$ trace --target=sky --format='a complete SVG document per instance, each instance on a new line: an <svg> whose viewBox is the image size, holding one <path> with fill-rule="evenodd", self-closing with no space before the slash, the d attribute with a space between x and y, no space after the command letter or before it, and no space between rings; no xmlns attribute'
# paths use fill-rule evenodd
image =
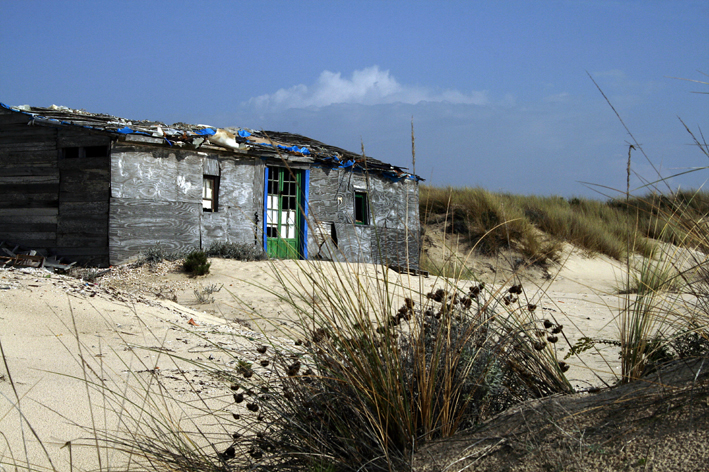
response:
<svg viewBox="0 0 709 472"><path fill-rule="evenodd" d="M709 165L709 159L697 148L681 121L696 135L709 132L709 86L680 78L709 82L709 2L673 0L481 1L149 1L0 0L3 22L0 32L0 102L10 105L63 106L138 120L143 119L291 132L354 151L412 170L411 127L415 136L415 172L431 185L470 187L521 194L599 197L625 190L629 144L641 145L631 154L632 188L665 177ZM709 177L709 168L668 180L670 188L699 188Z"/></svg>

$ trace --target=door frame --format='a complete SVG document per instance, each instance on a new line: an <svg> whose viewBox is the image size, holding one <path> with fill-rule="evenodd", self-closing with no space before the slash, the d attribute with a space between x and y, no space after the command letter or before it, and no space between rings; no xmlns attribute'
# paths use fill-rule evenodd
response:
<svg viewBox="0 0 709 472"><path fill-rule="evenodd" d="M262 240L264 253L268 254L268 238L267 234L268 214L268 186L270 169L277 168L285 169L286 172L301 172L301 178L298 203L300 218L296 223L297 233L297 250L300 259L308 260L308 229L309 191L310 169L295 169L287 167L275 165L264 165L264 172L263 201L263 211Z"/></svg>

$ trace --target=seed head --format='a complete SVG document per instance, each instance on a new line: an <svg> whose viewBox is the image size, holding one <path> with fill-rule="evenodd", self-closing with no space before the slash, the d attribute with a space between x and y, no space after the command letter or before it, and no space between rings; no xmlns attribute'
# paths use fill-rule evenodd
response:
<svg viewBox="0 0 709 472"><path fill-rule="evenodd" d="M235 449L233 446L229 446L222 454L222 457L225 459L233 459L235 456Z"/></svg>

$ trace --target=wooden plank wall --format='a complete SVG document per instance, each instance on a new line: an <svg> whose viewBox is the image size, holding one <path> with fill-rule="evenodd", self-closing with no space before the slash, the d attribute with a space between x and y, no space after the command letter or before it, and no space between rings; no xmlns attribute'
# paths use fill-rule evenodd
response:
<svg viewBox="0 0 709 472"><path fill-rule="evenodd" d="M263 165L251 159L221 158L218 162L220 175L218 211L213 213L205 212L202 216L202 247L207 248L216 241L260 245L258 223L261 217L263 203L259 202L257 197L262 194L259 185L263 187L263 177L258 175L264 172ZM218 161L213 157L209 157L208 161ZM209 168L214 169L213 165L208 164Z"/></svg>
<svg viewBox="0 0 709 472"><path fill-rule="evenodd" d="M118 264L134 258L157 245L167 252L192 250L200 247L200 219L202 211L202 158L193 152L119 143L113 149L111 163L111 193L109 219L109 243L111 264Z"/></svg>
<svg viewBox="0 0 709 472"><path fill-rule="evenodd" d="M169 252L206 249L215 241L259 244L258 228L253 219L260 218L259 188L263 186L263 165L250 159L194 151L122 144L113 151L111 198L109 225L110 259L112 264L124 262L157 245ZM204 212L202 208L202 183L204 174L219 176L218 205L216 212Z"/></svg>
<svg viewBox="0 0 709 472"><path fill-rule="evenodd" d="M418 253L420 229L418 207L418 188L414 182L410 180L395 182L375 174L370 175L368 183L364 174L341 169L312 168L310 180L310 212L313 223L320 222L333 223L337 235L338 251L322 250L314 231L310 231L308 240L310 257L361 262L382 262L398 265L406 265L408 256L408 264L414 268L418 268ZM354 191L368 191L371 218L370 225L354 225Z"/></svg>
<svg viewBox="0 0 709 472"><path fill-rule="evenodd" d="M30 117L7 110L0 109L0 166L3 170L0 174L0 241L4 240L13 244L19 244L32 248L44 248L53 247L56 243L56 236L59 198L59 171L57 165L57 129L29 126Z"/></svg>
<svg viewBox="0 0 709 472"><path fill-rule="evenodd" d="M108 209L110 189L110 156L90 158L58 159L58 166L60 173L59 202L59 216L57 226L57 253L85 264L104 266L108 265ZM77 128L61 128L58 133L58 147L111 146L110 137L103 135L94 135Z"/></svg>
<svg viewBox="0 0 709 472"><path fill-rule="evenodd" d="M50 254L64 257L68 260L99 265L108 263L107 232L108 192L108 156L104 159L59 159L59 148L67 146L110 145L109 137L80 130L40 126L27 126L31 119L26 115L0 109L0 229L0 239L32 249L44 249Z"/></svg>

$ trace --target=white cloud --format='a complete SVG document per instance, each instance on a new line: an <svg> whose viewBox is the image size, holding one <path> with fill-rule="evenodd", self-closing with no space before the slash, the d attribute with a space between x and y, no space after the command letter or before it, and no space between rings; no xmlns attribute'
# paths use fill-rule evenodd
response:
<svg viewBox="0 0 709 472"><path fill-rule="evenodd" d="M323 71L315 83L309 86L301 84L285 89L281 89L272 94L262 95L251 99L246 103L259 109L277 109L321 107L339 103L373 105L398 103L415 104L422 102L445 102L457 104L484 105L490 103L486 91L474 91L467 93L456 90L435 91L422 87L401 84L387 71L380 70L377 65L352 72L351 78L343 77L340 72Z"/></svg>

